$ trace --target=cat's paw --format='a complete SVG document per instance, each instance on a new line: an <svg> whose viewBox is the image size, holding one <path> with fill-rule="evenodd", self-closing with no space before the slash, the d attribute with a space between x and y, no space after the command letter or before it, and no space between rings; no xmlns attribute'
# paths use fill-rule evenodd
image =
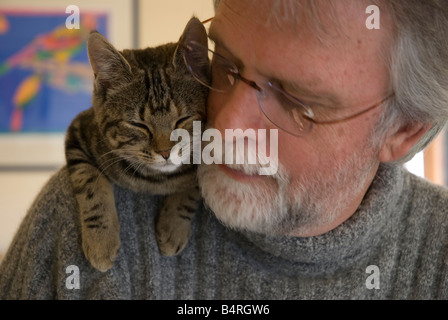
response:
<svg viewBox="0 0 448 320"><path fill-rule="evenodd" d="M157 221L156 226L156 237L160 252L165 256L173 256L178 254L183 251L189 240L191 232L191 219L184 217L179 216L168 218L162 214Z"/></svg>
<svg viewBox="0 0 448 320"><path fill-rule="evenodd" d="M112 267L118 255L120 244L119 231L101 230L90 229L83 232L83 240L82 244L84 253L87 259L94 268L104 273Z"/></svg>

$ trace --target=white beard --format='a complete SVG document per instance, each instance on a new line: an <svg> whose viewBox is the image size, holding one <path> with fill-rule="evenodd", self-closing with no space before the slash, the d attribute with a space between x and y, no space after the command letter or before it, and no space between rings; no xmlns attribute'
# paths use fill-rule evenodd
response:
<svg viewBox="0 0 448 320"><path fill-rule="evenodd" d="M207 205L221 222L231 228L275 235L295 235L306 234L315 229L332 223L360 192L365 189L372 174L372 169L375 164L372 149L361 148L362 152L359 152L346 161L337 165L330 174L316 170L312 173L305 173L292 182L280 163L276 175L260 177L257 183L247 183L234 180L226 174L215 164L207 165L203 164L199 166L198 175L201 191ZM227 166L251 174L257 171L257 165L242 164Z"/></svg>

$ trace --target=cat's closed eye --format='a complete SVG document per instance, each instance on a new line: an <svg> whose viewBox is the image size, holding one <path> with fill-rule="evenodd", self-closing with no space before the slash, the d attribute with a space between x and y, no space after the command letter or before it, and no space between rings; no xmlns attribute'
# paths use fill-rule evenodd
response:
<svg viewBox="0 0 448 320"><path fill-rule="evenodd" d="M178 128L182 128L185 124L191 117L192 116L186 116L184 117L183 117L177 120L175 124L175 128L178 129Z"/></svg>
<svg viewBox="0 0 448 320"><path fill-rule="evenodd" d="M153 135L151 131L148 126L143 123L139 122L132 121L129 123L133 126L138 128L142 131L151 139L153 138Z"/></svg>

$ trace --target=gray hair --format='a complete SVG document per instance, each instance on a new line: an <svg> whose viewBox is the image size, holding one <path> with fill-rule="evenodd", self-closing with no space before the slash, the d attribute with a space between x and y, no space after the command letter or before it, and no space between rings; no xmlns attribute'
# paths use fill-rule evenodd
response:
<svg viewBox="0 0 448 320"><path fill-rule="evenodd" d="M394 20L396 33L391 54L391 82L395 95L388 107L391 119L398 120L404 125L414 123L432 124L428 131L400 162L405 162L427 146L445 126L448 120L448 5L445 0L387 0L386 5L390 8Z"/></svg>
<svg viewBox="0 0 448 320"><path fill-rule="evenodd" d="M431 126L425 135L410 150L407 155L396 162L403 163L409 160L417 153L425 148L440 132L448 121L448 4L446 0L369 0L369 4L377 4L381 10L387 10L393 22L392 30L393 44L386 54L390 70L390 81L394 95L388 102L375 132L378 141L384 138L385 134L392 128L398 125L403 126L419 123ZM301 5L304 0L275 0L273 4L272 16L275 21L280 23L299 17L298 10L306 7ZM310 16L314 25L320 24L319 15L316 11L318 2L325 2L333 7L331 0L306 0L307 5L304 13ZM214 0L215 9L221 0Z"/></svg>

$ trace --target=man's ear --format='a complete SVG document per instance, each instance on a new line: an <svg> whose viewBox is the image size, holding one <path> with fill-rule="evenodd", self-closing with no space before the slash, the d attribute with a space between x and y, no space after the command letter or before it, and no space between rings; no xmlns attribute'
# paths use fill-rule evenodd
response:
<svg viewBox="0 0 448 320"><path fill-rule="evenodd" d="M409 151L431 127L431 124L413 123L411 124L407 124L398 128L398 130L391 131L391 134L389 134L380 150L379 155L379 162L392 162L400 159L404 157Z"/></svg>

